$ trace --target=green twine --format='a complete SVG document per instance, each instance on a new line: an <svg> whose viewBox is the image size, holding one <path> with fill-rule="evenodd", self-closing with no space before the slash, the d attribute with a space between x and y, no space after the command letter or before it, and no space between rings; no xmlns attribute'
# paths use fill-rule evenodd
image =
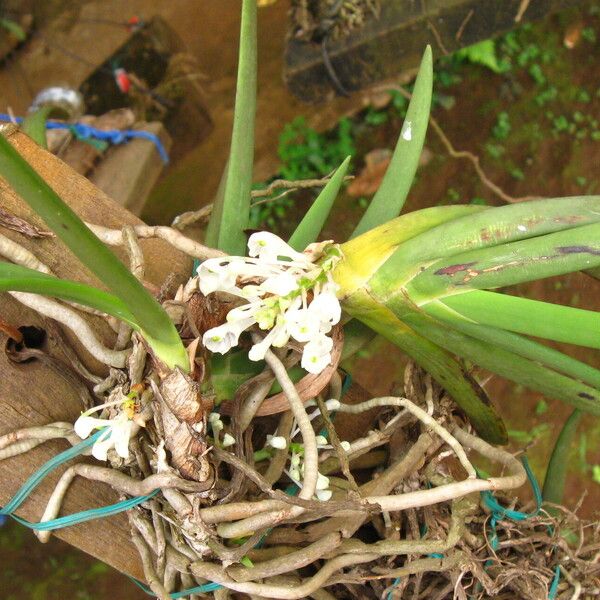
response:
<svg viewBox="0 0 600 600"><path fill-rule="evenodd" d="M549 591L548 596L548 600L555 600L558 590L558 586L560 581L560 577L561 573L560 566L556 566L553 579Z"/></svg>
<svg viewBox="0 0 600 600"><path fill-rule="evenodd" d="M177 592L170 593L169 597L174 600L180 599L193 594L209 593L222 588L223 586L217 583L208 583L205 584ZM155 594L145 585L133 577L128 577L137 587L150 596L155 596Z"/></svg>
<svg viewBox="0 0 600 600"><path fill-rule="evenodd" d="M104 428L87 439L52 458L30 476L13 497L0 511L0 516L9 516L21 524L31 529L41 531L50 531L96 519L111 516L130 509L148 500L157 494L159 490L155 490L151 493L145 496L136 497L104 507L91 509L39 523L32 523L13 514L45 478L50 473L58 467L80 455L95 443L104 432Z"/></svg>
<svg viewBox="0 0 600 600"><path fill-rule="evenodd" d="M504 519L508 519L516 522L521 521L537 516L541 510L542 500L542 495L541 490L528 462L527 457L523 456L521 460L533 491L536 504L536 510L532 513L526 513L502 507L490 491L481 492L481 496L484 504L489 508L492 514L489 523L491 532L490 541L490 545L493 550L497 550L499 544L496 530L497 522Z"/></svg>

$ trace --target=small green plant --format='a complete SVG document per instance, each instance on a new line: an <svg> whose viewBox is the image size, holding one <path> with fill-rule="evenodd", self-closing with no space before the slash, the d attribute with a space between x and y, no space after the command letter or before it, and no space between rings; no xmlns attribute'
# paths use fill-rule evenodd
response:
<svg viewBox="0 0 600 600"><path fill-rule="evenodd" d="M494 40L488 39L458 50L454 55L459 62L467 62L483 66L498 74L506 72L507 68L506 64L499 61L496 51L496 45Z"/></svg>
<svg viewBox="0 0 600 600"><path fill-rule="evenodd" d="M538 86L542 86L546 84L547 80L539 64L535 63L530 66L528 71L530 75Z"/></svg>
<svg viewBox="0 0 600 600"><path fill-rule="evenodd" d="M508 430L508 436L515 441L521 444L529 444L536 441L550 433L550 425L546 423L542 423L534 426L528 431L518 430Z"/></svg>
<svg viewBox="0 0 600 600"><path fill-rule="evenodd" d="M388 115L385 111L381 111L369 106L364 116L364 121L369 125L374 126L378 126L383 124L388 121Z"/></svg>
<svg viewBox="0 0 600 600"><path fill-rule="evenodd" d="M497 121L492 130L492 135L498 140L506 140L509 136L512 129L509 116L507 112L500 112L497 117Z"/></svg>
<svg viewBox="0 0 600 600"><path fill-rule="evenodd" d="M319 133L308 125L304 117L298 117L285 126L279 138L278 154L282 164L280 171L282 177L289 180L309 179L316 177L321 177L330 173L349 155L355 152L352 121L346 118L340 120L335 130L329 134L323 134Z"/></svg>
<svg viewBox="0 0 600 600"><path fill-rule="evenodd" d="M593 27L586 27L582 29L581 35L582 39L591 44L595 44L597 40L597 37L596 32Z"/></svg>

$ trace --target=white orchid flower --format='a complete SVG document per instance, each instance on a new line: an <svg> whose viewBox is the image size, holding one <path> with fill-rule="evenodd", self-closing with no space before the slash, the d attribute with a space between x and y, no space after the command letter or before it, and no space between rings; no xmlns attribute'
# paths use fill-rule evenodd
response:
<svg viewBox="0 0 600 600"><path fill-rule="evenodd" d="M272 277L267 278L258 288L261 292L266 293L274 294L278 296L285 296L298 289L298 283L297 278L287 272L284 272Z"/></svg>
<svg viewBox="0 0 600 600"><path fill-rule="evenodd" d="M331 351L333 347L333 343L332 339L322 334L307 342L304 347L300 366L310 373L317 374L324 370L331 363Z"/></svg>
<svg viewBox="0 0 600 600"><path fill-rule="evenodd" d="M330 500L332 496L333 492L329 489L324 489L326 490L317 490L316 495L318 499L319 500L324 502Z"/></svg>
<svg viewBox="0 0 600 600"><path fill-rule="evenodd" d="M286 313L286 319L291 336L299 342L308 342L318 334L320 330L320 321L307 309L301 308L294 310L288 310Z"/></svg>
<svg viewBox="0 0 600 600"><path fill-rule="evenodd" d="M290 336L288 335L284 342L283 340L287 334L287 330L284 324L274 326L265 337L258 343L253 345L248 354L250 360L255 361L263 360L267 351L271 345L274 345L274 342L283 342L279 344L282 346L286 343Z"/></svg>
<svg viewBox="0 0 600 600"><path fill-rule="evenodd" d="M207 295L216 291L228 291L236 288L236 283L237 275L231 271L227 262L220 259L210 259L205 261L198 267L197 271L199 278L199 287L202 294Z"/></svg>
<svg viewBox="0 0 600 600"><path fill-rule="evenodd" d="M324 324L331 326L336 324L340 321L341 315L341 305L334 293L327 291L323 291L313 299L308 308L312 316Z"/></svg>
<svg viewBox="0 0 600 600"><path fill-rule="evenodd" d="M110 420L110 425L107 431L102 434L96 443L92 446L92 454L97 460L106 461L108 452L113 447L118 455L124 459L129 459L129 444L133 431L134 424L123 411L114 418Z"/></svg>
<svg viewBox="0 0 600 600"><path fill-rule="evenodd" d="M279 257L284 257L300 263L308 263L309 261L305 255L296 251L279 237L269 232L256 232L249 237L248 244L249 255L252 257L258 257L261 261L270 262L279 262Z"/></svg>
<svg viewBox="0 0 600 600"><path fill-rule="evenodd" d="M226 448L231 446L235 444L235 439L231 434L227 433L225 433L223 439L222 444L221 444L223 448Z"/></svg>
<svg viewBox="0 0 600 600"><path fill-rule="evenodd" d="M94 444L92 448L92 455L99 460L103 461L107 460L107 454L110 449L114 447L118 455L125 459L129 459L129 452L128 448L130 439L133 433L134 423L125 411L121 411L117 416L111 419L107 419L92 417L91 414L102 410L108 406L112 406L123 403L122 399L118 401L106 403L93 408L83 413L76 421L74 425L75 432L80 438L85 439L96 429L100 429L105 428L105 430Z"/></svg>
<svg viewBox="0 0 600 600"><path fill-rule="evenodd" d="M226 323L217 327L209 329L204 333L202 341L204 347L214 353L224 354L238 344L239 336L243 330L238 323Z"/></svg>
<svg viewBox="0 0 600 600"><path fill-rule="evenodd" d="M287 447L286 438L282 436L267 435L266 445L270 446L276 449L284 450Z"/></svg>
<svg viewBox="0 0 600 600"><path fill-rule="evenodd" d="M291 338L305 345L301 364L308 372L317 373L325 369L331 359L332 341L326 335L341 319L341 308L335 294L337 288L329 272L340 257L339 253L326 251L331 242L312 244L302 253L298 252L277 236L268 232L258 232L249 237L248 245L250 257L221 257L205 260L198 269L199 287L203 294L219 291L236 295L247 300L248 304L234 309L228 313L226 323L207 331L203 337L204 346L211 351L223 354L238 344L241 333L254 325L267 332L266 337L250 349L249 358L254 361L263 360L268 347L283 347ZM322 256L321 263L315 263Z"/></svg>
<svg viewBox="0 0 600 600"><path fill-rule="evenodd" d="M315 435L315 441L318 448L322 448L323 447L328 446L328 441L325 436L321 435L317 435L316 437Z"/></svg>

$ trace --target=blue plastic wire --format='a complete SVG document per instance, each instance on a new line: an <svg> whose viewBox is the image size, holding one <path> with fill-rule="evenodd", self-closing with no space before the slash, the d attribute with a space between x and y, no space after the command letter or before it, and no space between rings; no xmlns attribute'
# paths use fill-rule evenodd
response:
<svg viewBox="0 0 600 600"><path fill-rule="evenodd" d="M159 490L155 490L148 495L136 497L110 505L103 507L82 511L48 521L37 523L30 522L15 515L11 515L13 519L25 526L38 531L50 531L74 525L88 521L111 516L130 509L149 500L158 494Z"/></svg>
<svg viewBox="0 0 600 600"><path fill-rule="evenodd" d="M209 583L205 584L177 592L170 593L169 597L175 600L194 594L208 593L222 588L222 585L215 583ZM134 584L149 596L155 596L155 594L145 585L136 579L135 578L129 577Z"/></svg>
<svg viewBox="0 0 600 600"><path fill-rule="evenodd" d="M83 453L88 447L92 446L101 435L104 430L100 430L92 436L78 444L54 457L48 461L33 474L30 476L13 497L3 508L0 508L0 514L8 516L12 514L26 499L30 494L49 473L59 466Z"/></svg>
<svg viewBox="0 0 600 600"><path fill-rule="evenodd" d="M399 585L401 578L399 577L394 580L394 581L391 586L392 590L391 588L386 595L386 600L392 600L393 591L395 591L392 589Z"/></svg>
<svg viewBox="0 0 600 600"><path fill-rule="evenodd" d="M34 523L21 518L13 514L48 474L61 465L78 456L95 443L103 433L104 428L87 439L47 461L43 466L30 476L13 497L0 511L0 516L9 516L21 524L32 529L43 531L49 531L100 518L111 516L130 509L150 499L157 494L158 489L145 496L136 497L104 507L91 509L39 523Z"/></svg>
<svg viewBox="0 0 600 600"><path fill-rule="evenodd" d="M536 510L532 513L526 513L502 507L490 491L481 492L481 496L484 503L491 511L490 526L491 533L490 540L490 545L493 550L497 550L499 544L496 529L497 522L503 519L509 519L515 521L522 521L537 516L541 510L542 500L542 494L538 483L531 469L526 456L523 456L521 460L533 491L536 504Z"/></svg>
<svg viewBox="0 0 600 600"><path fill-rule="evenodd" d="M561 573L560 566L556 566L554 575L549 591L548 596L548 600L555 600L558 590L558 586L560 581L560 577Z"/></svg>
<svg viewBox="0 0 600 600"><path fill-rule="evenodd" d="M69 123L50 120L46 122L46 128L50 130L55 129L66 129L72 131L79 139L96 139L108 142L112 144L120 144L125 143L132 139L145 139L152 142L155 146L162 160L166 164L170 161L167 152L158 136L154 133L142 130L103 130L96 128L84 123ZM0 113L0 121L16 122L17 124L21 124L25 120L21 117L13 117L4 113Z"/></svg>

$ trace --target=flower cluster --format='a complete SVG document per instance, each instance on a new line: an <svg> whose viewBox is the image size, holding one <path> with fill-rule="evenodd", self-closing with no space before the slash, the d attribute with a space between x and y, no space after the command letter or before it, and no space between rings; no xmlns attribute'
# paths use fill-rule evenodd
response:
<svg viewBox="0 0 600 600"><path fill-rule="evenodd" d="M285 471L288 476L300 490L303 487L302 482L304 475L304 444L290 441L289 446L290 453L289 456L289 468ZM315 495L318 500L325 501L331 499L333 492L330 488L330 482L329 478L321 473L318 473ZM286 450L288 445L285 437L277 435L267 435L266 440L266 446L280 450ZM324 435L316 435L315 439L318 451L323 450L331 450L333 447ZM335 399L330 399L325 402L325 406L328 412L338 410L340 405L339 401ZM290 439L293 439L301 432L294 419ZM345 441L341 441L340 445L345 452L349 452L351 448L350 442ZM308 415L309 420L313 420L321 414L320 410L316 410ZM313 400L306 403L307 407L315 404Z"/></svg>
<svg viewBox="0 0 600 600"><path fill-rule="evenodd" d="M122 459L129 459L129 442L136 429L136 418L134 406L134 401L126 396L119 400L105 403L83 412L74 425L75 432L80 438L87 439L95 429L105 429L93 446L92 454L97 460L106 461L109 450L113 448ZM92 414L114 406L120 406L121 410L112 418L100 418L91 416Z"/></svg>
<svg viewBox="0 0 600 600"><path fill-rule="evenodd" d="M224 429L224 425L220 414L215 412L211 412L208 417L208 422L213 432L214 443L216 446L220 446L224 448L231 446L235 444L235 440L232 435L226 432L223 437L223 442L220 441L220 432Z"/></svg>
<svg viewBox="0 0 600 600"><path fill-rule="evenodd" d="M259 232L250 236L248 245L250 257L225 257L205 260L198 269L200 291L205 295L218 290L244 298L248 302L227 313L226 323L207 331L203 337L203 345L211 351L223 354L238 344L241 333L257 323L259 328L268 332L262 340L250 349L249 358L254 361L263 360L268 347L282 347L291 339L304 344L301 366L311 373L319 373L330 363L333 343L328 334L341 317L341 307L336 295L337 287L331 276L331 270L339 257L337 249L328 243L312 244L302 253L296 251L273 233ZM326 246L329 251L325 255L322 251Z"/></svg>

